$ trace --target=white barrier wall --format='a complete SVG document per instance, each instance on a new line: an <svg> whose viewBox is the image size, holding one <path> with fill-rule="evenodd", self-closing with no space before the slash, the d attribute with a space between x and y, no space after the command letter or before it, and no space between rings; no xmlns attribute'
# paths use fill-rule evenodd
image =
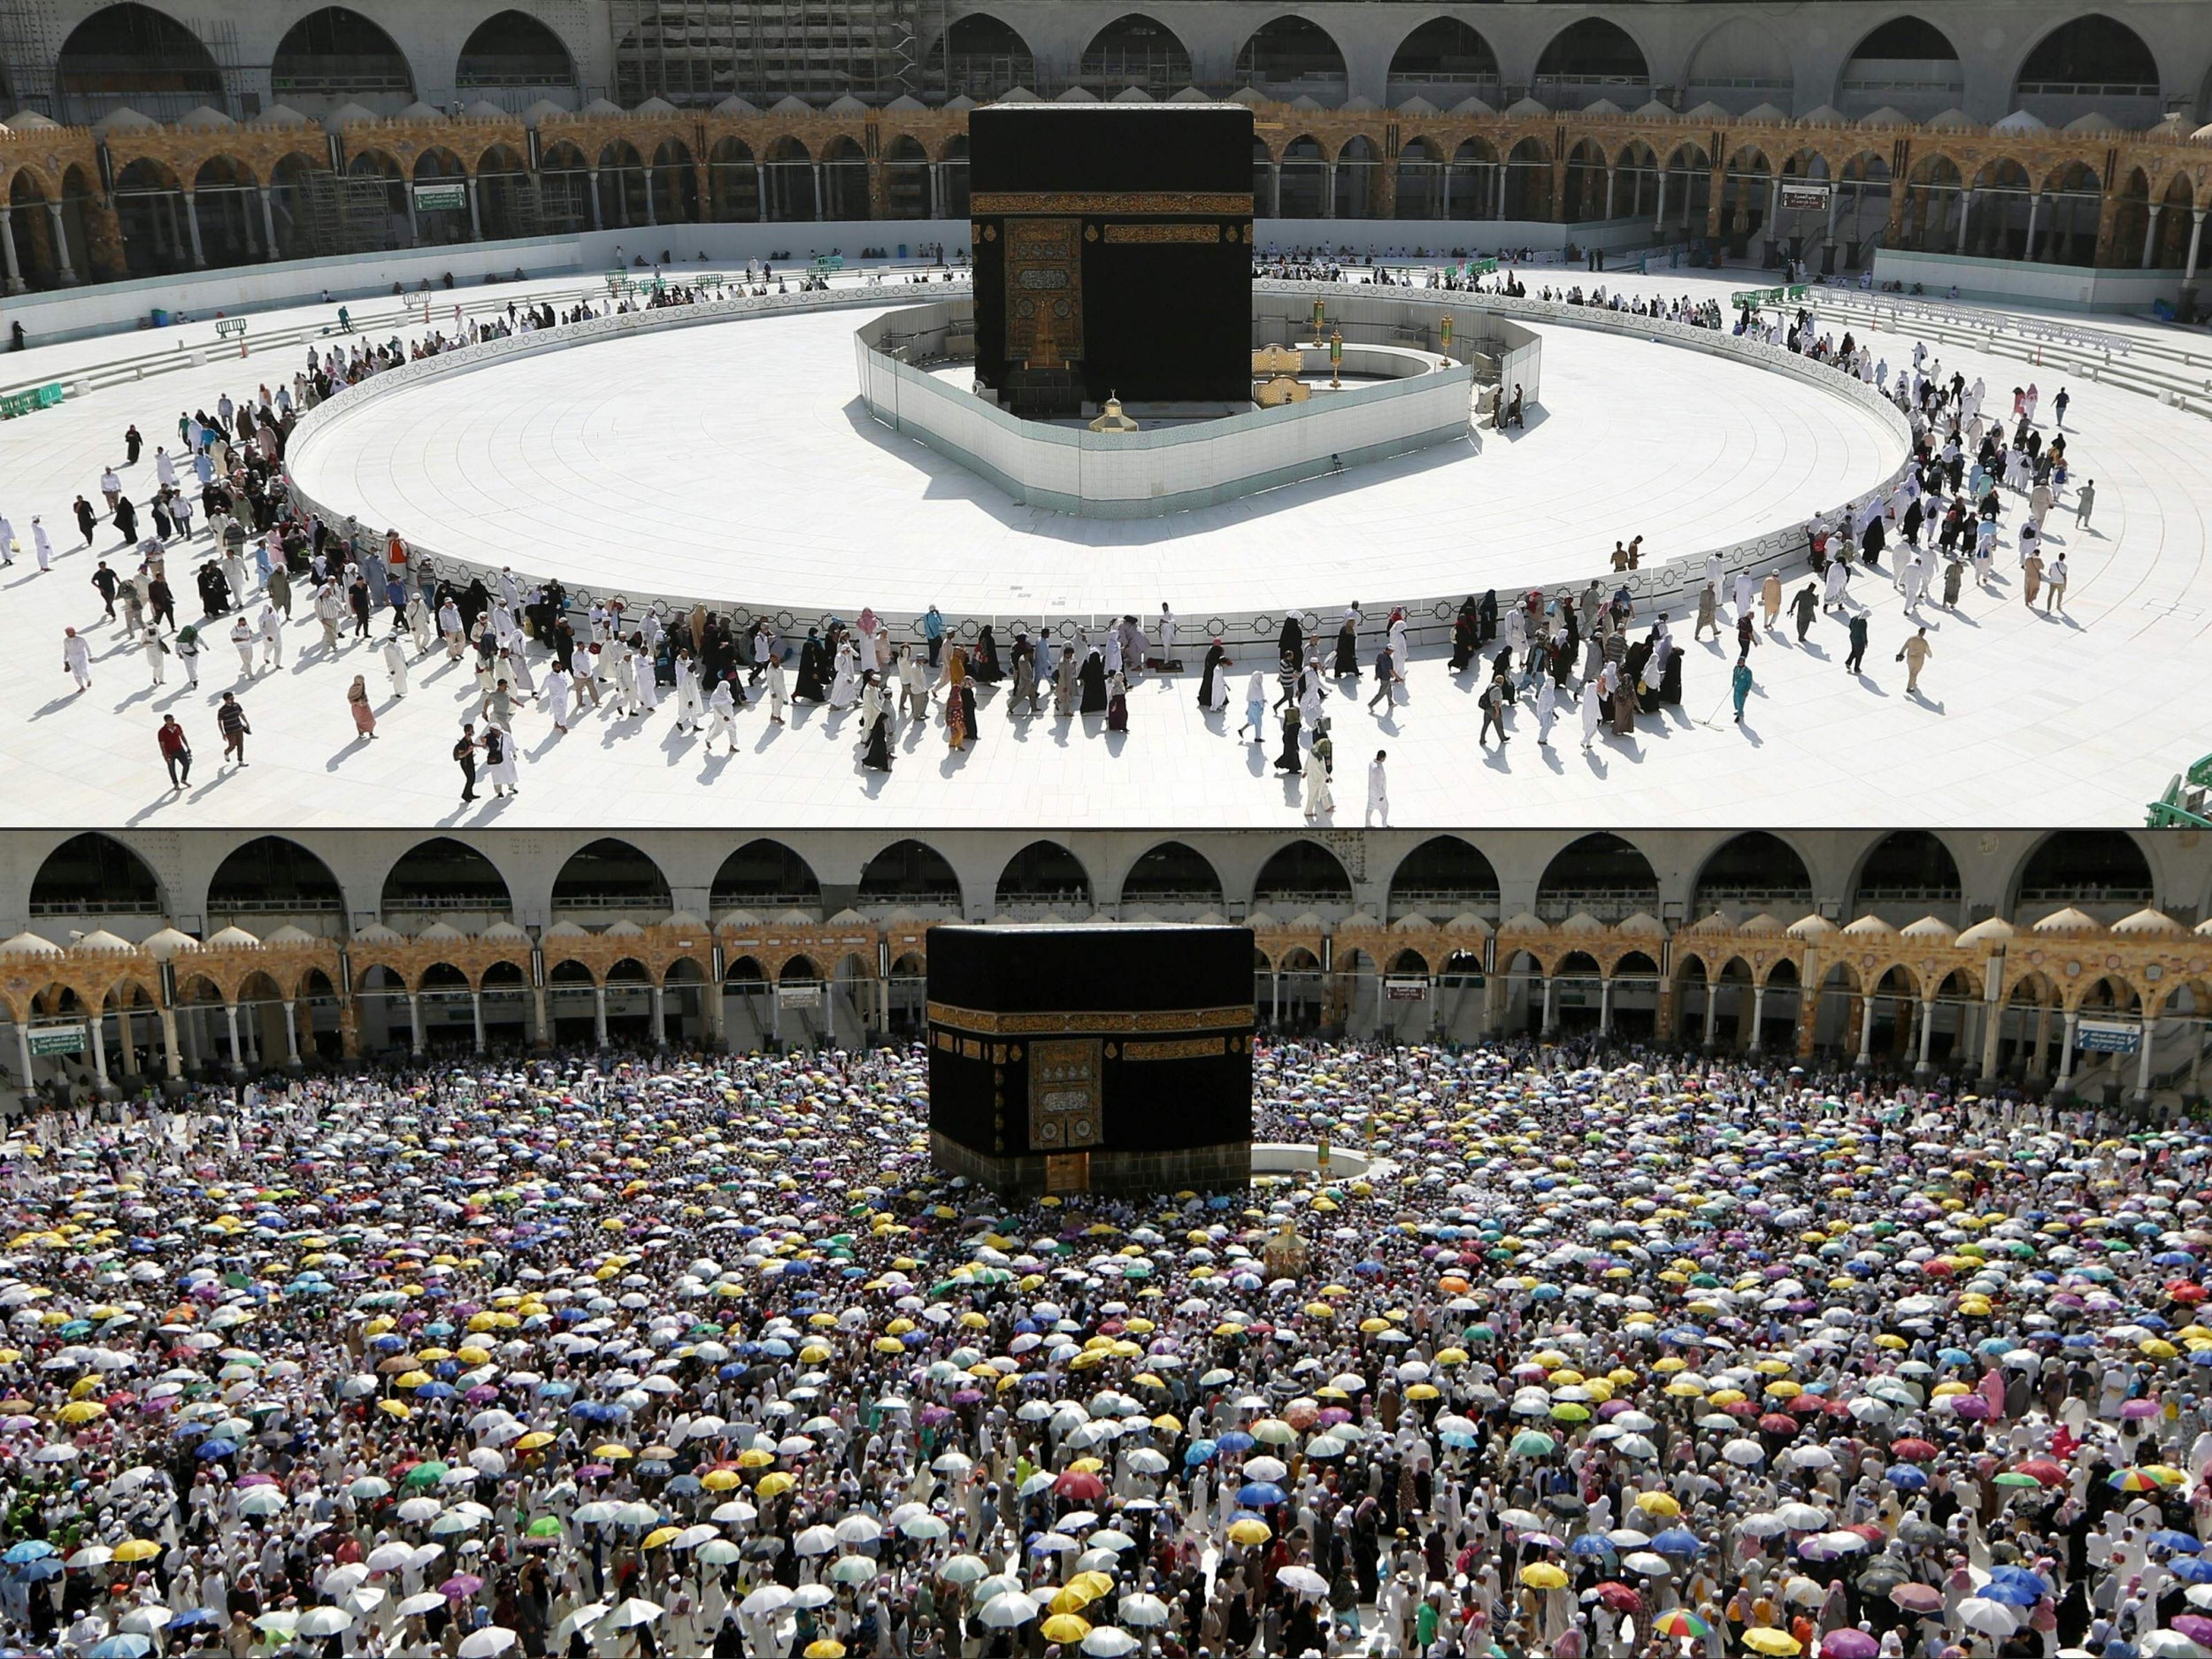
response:
<svg viewBox="0 0 2212 1659"><path fill-rule="evenodd" d="M698 326L799 310L875 309L895 298L897 290L845 288L641 311L515 337L416 362L377 376L305 414L287 452L293 469L347 412L370 400L401 394L421 380L487 367L502 360L649 329ZM1875 412L1894 434L1898 464L1874 494L1893 488L1902 478L1911 442L1910 424L1897 408L1856 379L1776 346L1662 319L1529 299L1472 294L1460 296L1471 306L1517 322L1592 328L1701 350L1792 377L1812 391L1855 401ZM1638 610L1679 609L1701 579L1707 557L1718 557L1724 572L1801 568L1809 551L1802 526L1789 524L1725 547L1694 552L1616 576L1594 549L1588 576L1628 591ZM688 609L696 603L732 613L741 623L762 613L774 615L784 631L812 622L774 609L772 596L733 594L668 595L624 590L630 605ZM1379 607L1403 603L1417 643L1446 639L1463 594L1376 596ZM1302 313L1317 296L1333 305L1358 296L1357 285L1265 281L1255 285L1256 296L1287 297ZM1250 612L1205 618L1205 631L1233 642L1272 640L1282 618ZM334 525L343 525L349 512L344 501L323 501L295 485L296 502ZM429 545L421 546L432 569L465 582L480 572ZM1443 292L1390 290L1371 301L1433 310ZM919 616L889 612L884 621L894 629L919 635ZM572 587L571 604L588 608L595 594ZM1320 626L1321 618L1310 611L1302 618L1309 632ZM518 569L530 577L526 553L518 549Z"/></svg>
<svg viewBox="0 0 2212 1659"><path fill-rule="evenodd" d="M1881 249L1877 251L1872 274L1877 286L1901 282L1908 294L1918 284L1929 297L1947 298L1955 286L1961 300L2004 302L2044 309L2070 311L2147 311L2154 301L2175 302L2181 286L2179 272L2104 269Z"/></svg>
<svg viewBox="0 0 2212 1659"><path fill-rule="evenodd" d="M1022 419L951 380L901 361L878 347L887 334L941 336L948 325L971 316L972 301L963 299L910 309L857 330L855 345L863 397L878 419L992 481L1017 503L1089 518L1132 518L1188 511L1467 436L1473 373L1464 364L1315 396L1305 403L1128 434L1106 434Z"/></svg>

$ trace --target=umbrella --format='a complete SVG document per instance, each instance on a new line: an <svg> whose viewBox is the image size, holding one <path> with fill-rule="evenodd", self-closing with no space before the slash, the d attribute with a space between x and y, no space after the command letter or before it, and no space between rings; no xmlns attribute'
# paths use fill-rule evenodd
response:
<svg viewBox="0 0 2212 1659"><path fill-rule="evenodd" d="M1757 1653L1782 1659L1801 1653L1801 1644L1786 1632L1778 1629L1760 1627L1745 1630L1741 1639L1744 1645Z"/></svg>
<svg viewBox="0 0 2212 1659"><path fill-rule="evenodd" d="M603 1623L606 1628L617 1630L629 1628L649 1623L662 1617L664 1610L660 1605L641 1598L631 1597L607 1611Z"/></svg>
<svg viewBox="0 0 2212 1659"><path fill-rule="evenodd" d="M1016 1590L993 1598L983 1605L978 1616L986 1625L994 1628L1011 1629L1037 1617L1041 1610L1040 1603L1026 1594Z"/></svg>

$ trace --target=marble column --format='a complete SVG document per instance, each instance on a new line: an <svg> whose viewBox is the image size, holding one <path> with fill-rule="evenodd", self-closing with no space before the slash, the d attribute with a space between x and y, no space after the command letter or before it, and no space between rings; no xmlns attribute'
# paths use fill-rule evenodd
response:
<svg viewBox="0 0 2212 1659"><path fill-rule="evenodd" d="M193 265L196 269L206 267L207 262L204 250L200 226L197 215L196 191L186 190L181 193Z"/></svg>
<svg viewBox="0 0 2212 1659"><path fill-rule="evenodd" d="M2152 268L2156 249L2158 229L2162 206L2162 203L2153 203L2148 207L2145 238L2139 267L2147 270Z"/></svg>
<svg viewBox="0 0 2212 1659"><path fill-rule="evenodd" d="M26 291L27 284L20 272L18 254L12 235L11 205L0 202L0 259L4 259L5 289L9 294L20 294Z"/></svg>
<svg viewBox="0 0 2212 1659"><path fill-rule="evenodd" d="M58 280L63 286L75 286L80 279L72 265L69 256L65 211L62 203L56 201L46 204L50 217L58 265Z"/></svg>
<svg viewBox="0 0 2212 1659"><path fill-rule="evenodd" d="M262 185L257 189L264 229L264 237L266 259L273 261L279 258L279 242L273 220L273 194L271 186Z"/></svg>

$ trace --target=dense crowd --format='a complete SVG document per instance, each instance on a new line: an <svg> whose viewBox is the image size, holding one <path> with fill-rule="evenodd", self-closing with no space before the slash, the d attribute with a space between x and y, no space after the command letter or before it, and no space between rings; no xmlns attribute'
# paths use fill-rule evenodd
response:
<svg viewBox="0 0 2212 1659"><path fill-rule="evenodd" d="M0 1640L77 1654L950 1655L1400 1655L2192 1659L2212 1650L2212 1441L2202 1402L2205 1136L2108 1124L2085 1111L1650 1053L1263 1044L1256 1058L1256 1136L1333 1146L1332 1168L1232 1193L1015 1202L929 1168L921 1050L710 1057L569 1056L291 1080L19 1119L0 1154L10 1236L0 1272L12 1347L0 1352Z"/></svg>

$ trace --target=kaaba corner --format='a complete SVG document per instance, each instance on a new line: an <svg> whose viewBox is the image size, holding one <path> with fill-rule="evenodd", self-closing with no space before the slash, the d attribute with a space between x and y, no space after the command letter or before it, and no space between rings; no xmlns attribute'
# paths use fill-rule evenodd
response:
<svg viewBox="0 0 2212 1659"><path fill-rule="evenodd" d="M977 382L1011 412L1040 417L1073 415L1115 397L1130 405L1249 406L1253 114L1240 104L1012 104L979 108L970 114Z"/></svg>

